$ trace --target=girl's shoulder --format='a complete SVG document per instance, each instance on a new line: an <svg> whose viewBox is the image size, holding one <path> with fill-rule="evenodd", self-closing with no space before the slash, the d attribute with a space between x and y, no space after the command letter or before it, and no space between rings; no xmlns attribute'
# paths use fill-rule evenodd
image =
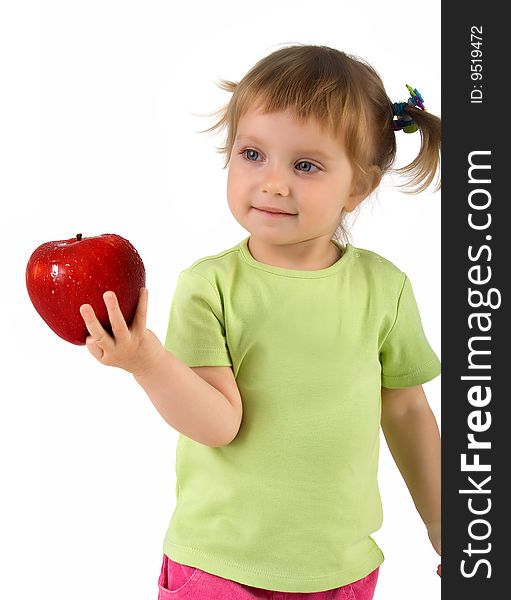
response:
<svg viewBox="0 0 511 600"><path fill-rule="evenodd" d="M387 258L369 249L358 247L353 247L353 255L357 262L357 265L365 269L383 277L396 277L401 280L405 274L397 265Z"/></svg>
<svg viewBox="0 0 511 600"><path fill-rule="evenodd" d="M355 266L354 272L357 280L370 295L384 300L385 303L389 303L389 307L393 307L396 299L399 297L406 282L407 276L401 269L390 260L383 256L373 251L362 248L353 248L353 253L354 259L351 264Z"/></svg>
<svg viewBox="0 0 511 600"><path fill-rule="evenodd" d="M195 273L204 277L212 276L218 271L228 270L232 267L232 263L238 258L240 244L236 244L235 246L217 253L205 256L196 260L186 268L183 271Z"/></svg>

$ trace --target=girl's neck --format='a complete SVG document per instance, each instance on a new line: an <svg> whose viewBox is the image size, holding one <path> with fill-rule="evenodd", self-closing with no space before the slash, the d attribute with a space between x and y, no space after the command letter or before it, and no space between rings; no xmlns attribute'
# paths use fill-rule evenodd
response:
<svg viewBox="0 0 511 600"><path fill-rule="evenodd" d="M282 268L298 270L319 270L327 268L336 263L342 257L343 251L334 241L326 239L322 240L318 239L310 240L300 243L284 245L269 244L258 239L255 239L251 234L247 246L251 255L256 261L273 266Z"/></svg>

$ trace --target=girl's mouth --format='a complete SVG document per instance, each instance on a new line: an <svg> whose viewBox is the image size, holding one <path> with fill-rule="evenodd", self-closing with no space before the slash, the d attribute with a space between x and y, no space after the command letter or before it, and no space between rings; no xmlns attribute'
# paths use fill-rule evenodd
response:
<svg viewBox="0 0 511 600"><path fill-rule="evenodd" d="M265 210L254 207L253 207L255 210L264 215L271 218L280 218L285 217L296 216L296 215L288 213L283 213L277 212L277 213L266 211Z"/></svg>

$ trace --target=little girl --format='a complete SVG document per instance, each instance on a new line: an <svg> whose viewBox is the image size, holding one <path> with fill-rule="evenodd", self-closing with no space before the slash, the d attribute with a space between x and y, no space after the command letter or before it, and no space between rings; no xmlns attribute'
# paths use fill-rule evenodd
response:
<svg viewBox="0 0 511 600"><path fill-rule="evenodd" d="M159 582L159 599L372 600L383 553L370 535L382 525L382 507L377 483L380 425L435 549L440 555L440 435L421 385L440 374L440 361L426 339L410 281L398 267L378 254L343 242L345 217L375 190L395 159L397 136L419 130L422 144L417 158L398 172L409 175L416 194L430 185L439 167L440 120L425 109L420 93L409 86L409 102L391 103L375 70L361 60L325 46L296 45L280 49L259 61L239 83L221 82L232 95L213 128L226 127L227 199L233 216L251 234L232 248L198 260L181 272L172 302L165 345L146 327L147 289L142 288L135 321L128 329L112 291L104 294L114 336L103 330L89 304L80 308L88 329L87 348L101 363L131 371L164 419L180 432L176 462L176 505L163 545L164 556Z"/></svg>

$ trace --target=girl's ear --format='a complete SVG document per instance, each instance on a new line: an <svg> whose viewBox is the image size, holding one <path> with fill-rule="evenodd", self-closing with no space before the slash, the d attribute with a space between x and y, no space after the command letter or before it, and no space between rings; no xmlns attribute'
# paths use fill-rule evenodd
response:
<svg viewBox="0 0 511 600"><path fill-rule="evenodd" d="M368 196L378 187L382 177L381 169L376 165L372 165L365 174L361 174L357 177L354 180L349 198L344 208L345 212L351 212Z"/></svg>

